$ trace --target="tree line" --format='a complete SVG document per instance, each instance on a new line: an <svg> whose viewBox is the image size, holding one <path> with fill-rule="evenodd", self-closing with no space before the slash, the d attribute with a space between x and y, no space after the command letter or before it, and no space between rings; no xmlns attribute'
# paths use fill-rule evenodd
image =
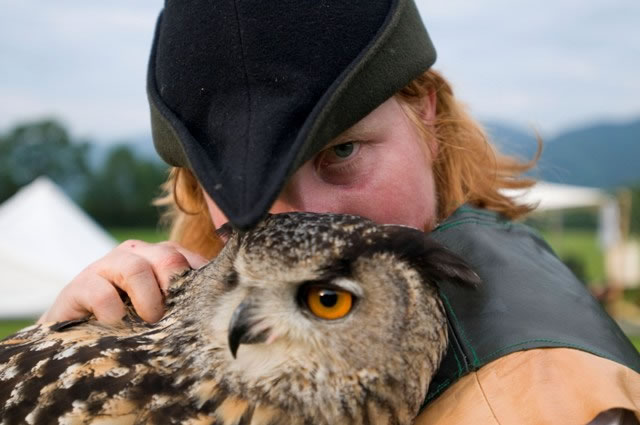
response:
<svg viewBox="0 0 640 425"><path fill-rule="evenodd" d="M20 188L42 175L48 176L100 224L106 227L115 226L156 226L159 216L159 210L152 205L152 200L160 194L159 186L166 179L168 167L162 163L138 155L127 143L116 144L109 148L105 156L95 160L96 145L89 140L73 138L65 126L56 120L44 119L19 124L0 135L0 203L12 196Z"/></svg>

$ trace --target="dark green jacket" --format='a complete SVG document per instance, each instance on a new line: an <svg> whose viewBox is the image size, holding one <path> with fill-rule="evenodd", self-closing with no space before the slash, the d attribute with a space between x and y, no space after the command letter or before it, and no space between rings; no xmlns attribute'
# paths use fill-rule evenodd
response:
<svg viewBox="0 0 640 425"><path fill-rule="evenodd" d="M458 379L496 359L516 351L548 347L566 347L581 350L622 364L640 373L640 355L612 318L606 313L585 287L556 256L546 242L533 230L527 226L506 220L494 212L463 206L432 232L431 236L465 259L481 277L483 283L476 291L442 283L441 295L448 314L450 342L446 356L430 387L426 402L432 401Z"/></svg>

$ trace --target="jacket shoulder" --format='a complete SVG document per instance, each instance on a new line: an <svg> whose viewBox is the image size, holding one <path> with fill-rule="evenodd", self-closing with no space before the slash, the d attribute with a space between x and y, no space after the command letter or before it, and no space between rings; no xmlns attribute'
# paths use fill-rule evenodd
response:
<svg viewBox="0 0 640 425"><path fill-rule="evenodd" d="M588 424L603 412L610 412L614 409L623 409L640 421L640 374L619 363L578 350L565 348L545 348L512 353L490 363L477 371L469 373L454 384L440 397L423 410L414 423L435 425L442 424L520 424L524 425L546 423L562 424L575 423ZM631 419L630 423L637 423Z"/></svg>
<svg viewBox="0 0 640 425"><path fill-rule="evenodd" d="M441 282L440 291L449 319L450 344L444 360L430 387L427 401L434 399L459 378L482 367L495 360L515 352L540 348L569 348L582 351L626 366L636 372L640 372L640 356L616 323L602 308L585 287L557 257L545 241L532 229L522 224L510 221L492 212L464 206L429 235L466 260L482 280L482 284L474 291Z"/></svg>

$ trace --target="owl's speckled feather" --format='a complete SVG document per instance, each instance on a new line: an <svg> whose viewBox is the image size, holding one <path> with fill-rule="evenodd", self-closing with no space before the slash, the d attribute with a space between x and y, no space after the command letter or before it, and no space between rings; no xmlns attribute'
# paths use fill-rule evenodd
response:
<svg viewBox="0 0 640 425"><path fill-rule="evenodd" d="M446 317L434 283L444 279L474 286L478 278L463 262L418 231L398 226L379 226L355 216L293 213L270 216L253 230L242 234L232 233L222 253L210 264L176 278L171 285L165 317L155 324L144 323L131 311L120 326L106 326L91 319L29 327L0 342L0 424L147 424L183 423L192 424L409 424L416 415L447 345ZM313 315L300 296L301 287L317 284L349 290L356 298L351 312L339 320L324 320Z"/></svg>

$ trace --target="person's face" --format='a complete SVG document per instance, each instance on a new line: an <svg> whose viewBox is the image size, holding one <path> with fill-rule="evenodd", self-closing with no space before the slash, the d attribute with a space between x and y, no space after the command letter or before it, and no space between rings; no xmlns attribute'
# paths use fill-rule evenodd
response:
<svg viewBox="0 0 640 425"><path fill-rule="evenodd" d="M363 216L381 224L399 224L421 229L430 229L435 225L436 199L432 168L432 160L437 148L435 140L426 145L396 99L392 97L330 143L327 147L301 166L291 178L271 208L270 213L297 211L343 213ZM207 204L215 227L219 227L228 221L226 217L205 192ZM435 115L435 98L431 96L425 100L423 118L432 123Z"/></svg>

